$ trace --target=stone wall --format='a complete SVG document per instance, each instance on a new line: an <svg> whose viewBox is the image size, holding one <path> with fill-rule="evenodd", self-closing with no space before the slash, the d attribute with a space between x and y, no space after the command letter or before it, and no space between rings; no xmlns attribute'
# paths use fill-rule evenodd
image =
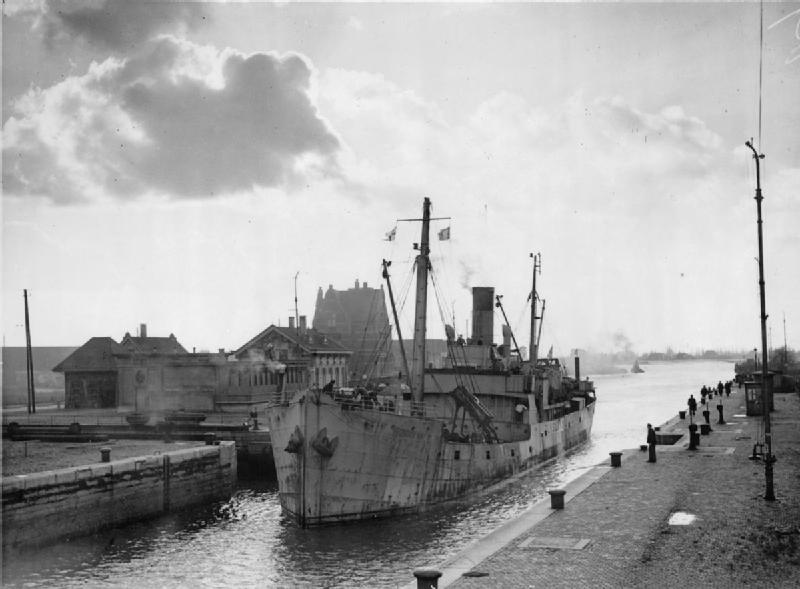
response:
<svg viewBox="0 0 800 589"><path fill-rule="evenodd" d="M229 498L234 490L237 474L235 442L223 442L219 444L186 449L158 455L151 455L27 475L2 477L2 497L3 549L45 544L66 537L88 534L104 527L116 525L207 502Z"/></svg>

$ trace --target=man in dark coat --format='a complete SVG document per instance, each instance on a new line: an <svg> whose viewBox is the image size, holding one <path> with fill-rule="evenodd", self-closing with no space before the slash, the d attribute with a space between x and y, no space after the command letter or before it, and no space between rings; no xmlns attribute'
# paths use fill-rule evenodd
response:
<svg viewBox="0 0 800 589"><path fill-rule="evenodd" d="M694 416L696 414L697 404L696 400L693 396L693 394L690 394L690 396L687 402L691 416Z"/></svg>
<svg viewBox="0 0 800 589"><path fill-rule="evenodd" d="M656 463L656 452L655 448L656 444L656 435L655 431L649 423L647 425L648 430L647 435L647 440L649 453L648 454L648 462L652 463Z"/></svg>

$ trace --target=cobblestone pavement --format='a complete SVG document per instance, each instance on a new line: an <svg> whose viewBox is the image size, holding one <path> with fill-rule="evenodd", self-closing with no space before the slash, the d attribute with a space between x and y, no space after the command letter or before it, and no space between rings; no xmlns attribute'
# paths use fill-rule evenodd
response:
<svg viewBox="0 0 800 589"><path fill-rule="evenodd" d="M718 426L715 411L711 419L712 433L702 436L698 450L688 450L688 435L673 446L657 446L657 463L648 463L646 451L624 451L621 467L599 466L605 471L600 478L577 495L568 497L564 510L555 510L480 562L454 582L439 584L462 589L500 587L794 587L800 586L800 397L796 393L775 395L775 410L771 415L773 436L775 502L764 501L765 475L764 461L751 459L753 446L763 432L762 417L744 417L744 393L735 389L731 397L724 400L728 424ZM669 525L668 520L674 512L684 512L697 517L690 525ZM675 418L660 428L663 433L686 430L688 422Z"/></svg>

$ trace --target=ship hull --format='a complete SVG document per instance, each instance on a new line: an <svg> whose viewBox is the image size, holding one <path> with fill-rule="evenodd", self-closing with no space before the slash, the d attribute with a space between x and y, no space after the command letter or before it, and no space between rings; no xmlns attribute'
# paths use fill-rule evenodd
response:
<svg viewBox="0 0 800 589"><path fill-rule="evenodd" d="M449 440L442 420L344 406L325 395L310 392L298 394L293 401L271 407L268 416L282 509L305 527L418 512L446 502L464 498L567 451L589 439L594 413L593 399L578 401L577 409L556 419L531 424L528 438L510 442L454 442Z"/></svg>

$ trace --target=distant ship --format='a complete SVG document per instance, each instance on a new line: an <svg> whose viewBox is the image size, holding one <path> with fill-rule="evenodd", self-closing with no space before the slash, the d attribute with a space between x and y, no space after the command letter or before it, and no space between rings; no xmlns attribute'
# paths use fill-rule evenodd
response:
<svg viewBox="0 0 800 589"><path fill-rule="evenodd" d="M644 373L645 371L641 368L639 364L638 359L636 359L630 372L633 373Z"/></svg>
<svg viewBox="0 0 800 589"><path fill-rule="evenodd" d="M580 379L577 357L575 378L567 377L557 359L536 359L536 279L538 258L534 256L533 287L531 299L531 360L523 361L510 327L504 325L504 345L492 344L494 306L502 307L500 297L494 297L494 288L473 288L473 330L471 339L456 338L453 328L447 325L448 355L447 367L434 369L425 366L427 287L431 269L429 256L430 200L424 199L422 229L416 262L416 305L412 360L407 383L382 385L373 390L323 388L298 391L268 408L267 415L273 447L282 509L304 527L412 513L467 496L554 457L590 439L595 403L593 382ZM390 282L389 297L397 320ZM387 261L383 271L388 284Z"/></svg>

